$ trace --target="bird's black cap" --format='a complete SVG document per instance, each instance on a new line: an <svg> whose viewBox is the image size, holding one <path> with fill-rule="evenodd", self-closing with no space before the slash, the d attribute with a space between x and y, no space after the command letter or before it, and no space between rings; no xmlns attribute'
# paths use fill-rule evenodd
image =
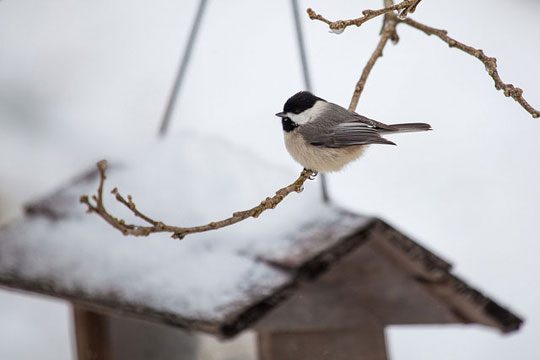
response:
<svg viewBox="0 0 540 360"><path fill-rule="evenodd" d="M310 108L319 100L326 101L314 95L308 91L302 91L297 93L288 99L284 105L283 111L286 113L291 113L298 114Z"/></svg>

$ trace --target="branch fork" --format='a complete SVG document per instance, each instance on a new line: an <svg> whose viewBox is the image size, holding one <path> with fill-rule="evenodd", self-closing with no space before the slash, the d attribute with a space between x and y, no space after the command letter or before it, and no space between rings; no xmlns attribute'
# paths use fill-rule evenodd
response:
<svg viewBox="0 0 540 360"><path fill-rule="evenodd" d="M80 202L87 206L87 212L96 214L104 219L105 221L125 235L140 236L147 236L154 233L171 233L172 238L181 239L190 234L198 233L217 229L232 225L251 217L256 218L260 216L265 211L276 208L288 195L294 192L298 193L302 192L304 183L308 180L313 180L317 174L312 171L304 169L299 176L294 182L287 186L278 190L274 195L265 199L258 205L250 209L236 212L230 217L218 221L214 221L205 225L190 227L185 227L169 225L148 216L138 209L131 195L124 197L116 187L111 192L117 201L126 207L133 215L147 223L147 225L140 225L127 223L124 219L119 218L111 214L104 205L104 201L103 191L106 178L107 164L107 160L103 160L97 163L97 167L99 176L99 183L96 193L90 197L86 194L80 198Z"/></svg>
<svg viewBox="0 0 540 360"><path fill-rule="evenodd" d="M384 15L383 27L381 31L379 43L364 68L361 76L356 85L354 94L348 110L354 111L357 107L358 99L363 90L370 72L378 58L382 57L383 50L389 39L396 43L399 39L396 30L396 26L402 23L421 31L428 35L434 35L447 44L451 48L456 48L480 60L484 65L489 76L493 79L495 88L502 91L505 96L513 99L534 118L540 118L540 111L528 103L523 96L523 89L503 82L498 72L496 58L487 56L481 49L474 48L448 36L448 32L442 29L438 29L418 22L406 16L410 13L413 13L421 0L406 0L394 5L392 0L384 0L385 7L377 10L366 10L362 11L363 16L355 19L331 21L311 9L307 9L308 17L313 20L318 20L328 25L332 32L340 33L346 28L353 25L358 26L380 15Z"/></svg>
<svg viewBox="0 0 540 360"><path fill-rule="evenodd" d="M390 14L394 15L397 10L397 15L401 20L407 17L409 13L414 13L418 4L419 4L421 0L405 0L400 3L395 5L391 4L386 6L383 8L375 10L367 9L362 11L363 16L355 19L331 21L327 19L310 8L307 9L307 14L311 20L318 20L327 24L331 32L337 33L341 33L348 27L353 25L359 27L366 22L381 15Z"/></svg>

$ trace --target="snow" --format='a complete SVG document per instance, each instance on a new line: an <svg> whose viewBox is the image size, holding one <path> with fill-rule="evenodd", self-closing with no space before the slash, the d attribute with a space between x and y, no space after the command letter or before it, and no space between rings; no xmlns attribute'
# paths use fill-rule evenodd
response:
<svg viewBox="0 0 540 360"><path fill-rule="evenodd" d="M292 195L279 206L279 211L268 211L255 220L251 219L222 230L189 236L183 241L174 240L165 234L157 234L147 238L136 238L123 236L97 216L85 214L85 207L77 202L78 195L95 193L98 179L67 188L62 195L62 214L67 217L56 222L41 216L25 219L8 227L0 236L0 272L14 273L27 279L49 279L62 289L83 291L88 294L105 296L113 294L126 302L145 305L156 310L174 313L182 317L203 320L219 320L240 306L267 295L290 280L287 273L257 260L257 256L275 256L275 251L288 253L295 250L294 241L299 228L310 222L331 221L337 217L335 212L321 204L317 190L312 183L301 195ZM221 140L185 133L159 141L143 149L109 171L105 194L117 186L126 194L132 194L139 208L156 219L187 226L201 224L228 216L232 212L253 206L279 188L295 179L297 174L273 166L252 155ZM129 214L111 195L106 203L112 213L131 221L141 222Z"/></svg>

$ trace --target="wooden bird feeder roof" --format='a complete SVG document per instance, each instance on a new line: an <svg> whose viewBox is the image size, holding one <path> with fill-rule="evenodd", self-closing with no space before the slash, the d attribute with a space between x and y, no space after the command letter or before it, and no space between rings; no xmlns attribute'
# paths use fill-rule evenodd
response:
<svg viewBox="0 0 540 360"><path fill-rule="evenodd" d="M117 313L231 338L246 328L271 329L337 327L362 321L369 316L384 324L422 324L477 323L508 332L517 330L523 322L520 318L452 273L451 265L381 219L358 215L336 207L316 203L316 196L308 191L288 199L277 209L256 219L225 229L190 237L180 242L166 237L135 238L122 236L97 217L85 214L78 201L80 194L93 192L97 182L97 172L90 171L45 198L27 206L25 216L0 230L0 285L69 300L78 305L106 313ZM212 178L213 170L205 166L204 158L193 165L175 163L193 175L177 191L189 193L193 198L173 202L181 211L172 216L196 223L207 216L194 208L199 199L219 197L225 208L231 209L246 196L256 198L267 193L256 184L269 182L272 189L281 179L268 178L269 166L250 159L250 173L246 182L222 173L223 183L214 190L210 187L197 195L198 179ZM186 149L171 151L169 144L153 150L165 158L144 168L144 161L111 170L108 179L125 179L126 184L147 174L161 173L168 178L167 167L174 161L181 162ZM162 205L168 199L181 199L185 194L171 193L152 209L152 199L137 204L165 216L170 211ZM238 161L239 153L222 143L221 156ZM194 141L183 145L192 150L203 149L207 141ZM223 188L229 189L230 195L224 193ZM138 171L139 177L129 171Z"/></svg>

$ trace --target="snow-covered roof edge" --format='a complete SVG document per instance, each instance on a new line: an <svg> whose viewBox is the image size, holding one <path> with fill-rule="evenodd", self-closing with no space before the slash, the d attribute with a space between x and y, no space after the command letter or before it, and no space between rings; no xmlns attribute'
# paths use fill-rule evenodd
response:
<svg viewBox="0 0 540 360"><path fill-rule="evenodd" d="M495 327L505 332L516 330L522 323L521 319L452 274L449 264L382 220L351 213L334 206L322 206L309 188L300 196L289 199L276 210L256 220L218 231L208 233L179 244L169 239L125 239L96 219L85 216L77 200L81 194L96 187L96 171L90 171L73 180L50 195L28 206L25 217L9 227L11 234L0 233L0 261L0 285L61 297L102 311L117 312L223 336L231 336L248 327L295 292L303 282L314 280L325 271L337 264L346 255L367 242L372 244L409 278L417 282L454 313L459 322L473 322ZM170 215L171 208L163 209L159 201L171 203L170 199L193 199L179 205L172 201L175 217L199 223L212 213L214 204L196 200L220 198L222 208L229 211L240 203L251 203L283 181L280 171L229 145L216 142L214 151L207 152L208 141L194 137L181 142L172 141L158 144L149 149L144 162L138 158L129 166L118 167L113 179L140 194L146 192L148 184L159 183L165 179L177 181L177 169L185 170L183 186L167 186L167 192L154 193L155 198L145 204L155 212ZM232 266L236 264L236 283L224 282L223 273L217 270L203 288L197 276L215 266L215 254L223 255L221 270L229 274ZM220 154L227 173L217 182L212 181L205 187L197 179L213 179L215 169L206 165L215 161L216 154ZM121 271L111 283L107 271L107 261L120 265ZM124 288L146 275L147 292L141 293L139 288ZM77 272L90 249L95 252L91 268L86 260L84 272ZM210 300L222 291L229 292L221 301L199 306L203 299ZM180 279L191 279L185 287L179 287L175 293L163 291L178 285ZM128 251L136 251L130 268L126 269ZM164 283L155 280L155 273L169 275ZM194 267L179 268L174 265L191 261ZM34 266L36 262L54 265L52 269ZM250 176L238 177L246 168L250 168ZM65 253L62 266L58 265L60 253ZM114 247L113 251L103 251L102 245ZM106 285L96 284L97 280L107 280ZM51 239L56 227L56 243ZM18 273L12 270L14 265L20 266ZM114 253L116 257L106 258L107 253ZM152 255L152 262L146 262L148 255ZM193 151L199 155L197 159L192 158ZM92 277L97 273L104 275L98 278ZM206 267L199 264L206 259ZM66 228L72 236L66 236Z"/></svg>
<svg viewBox="0 0 540 360"><path fill-rule="evenodd" d="M260 259L288 272L291 276L289 282L275 289L271 294L240 308L221 322L210 322L184 318L170 312L160 311L148 307L126 303L116 299L114 294L96 297L80 292L67 292L45 279L41 281L32 281L7 274L0 274L0 285L65 299L99 312L114 313L158 322L180 327L190 330L207 332L225 338L229 338L250 327L269 312L291 296L304 281L314 281L323 273L339 262L341 258L368 241L380 241L382 233L384 239L379 248L390 257L400 257L394 262L410 275L442 302L464 323L477 323L497 328L505 333L518 330L523 323L522 319L450 272L451 268L449 264L380 219L373 218L367 223L329 248L325 249L297 266L282 265L275 261ZM344 216L348 222L353 214L343 211Z"/></svg>

